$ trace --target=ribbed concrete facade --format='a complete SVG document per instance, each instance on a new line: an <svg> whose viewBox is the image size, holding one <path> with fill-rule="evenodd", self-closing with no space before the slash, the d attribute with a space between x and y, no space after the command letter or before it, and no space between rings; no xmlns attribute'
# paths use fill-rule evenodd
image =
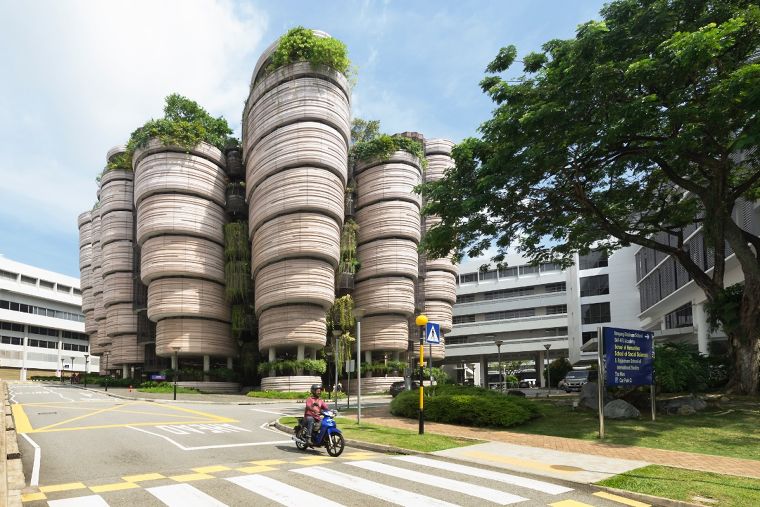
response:
<svg viewBox="0 0 760 507"><path fill-rule="evenodd" d="M229 331L230 309L224 298L223 258L222 254L226 179L224 172L225 158L219 150L205 143L190 149L166 146L154 139L134 153L133 160L135 175L134 202L137 208L136 238L141 250L141 281L147 285L147 317L156 324L156 356L171 357L177 348L180 356L215 356L225 358L235 357L237 352Z"/></svg>
<svg viewBox="0 0 760 507"><path fill-rule="evenodd" d="M426 259L424 286L425 302L425 313L430 322L439 323L443 336L442 345L432 345L432 354L433 360L442 360L445 356L445 334L451 331L453 306L456 300L457 269L450 258ZM451 153L454 143L444 139L426 139L425 144L425 150L428 166L425 175L425 182L437 181L443 177L447 169L453 166ZM439 217L425 217L425 229L427 230L435 224L441 222Z"/></svg>
<svg viewBox="0 0 760 507"><path fill-rule="evenodd" d="M350 91L345 76L329 68L315 68L306 62L288 65L265 75L263 69L276 45L272 45L261 57L254 72L251 91L243 115L243 145L252 257L251 266L255 289L254 307L259 321L259 351L270 361L287 358L314 359L326 343L325 315L335 298L335 271L340 257L340 235L344 214L344 197L347 175L350 128ZM278 376L272 371L262 381L262 389L285 390L304 390L320 378L308 375Z"/></svg>
<svg viewBox="0 0 760 507"><path fill-rule="evenodd" d="M420 238L420 196L412 191L422 181L422 171L419 159L406 152L398 150L385 160L360 161L355 168L356 190L356 221L359 227L357 253L361 268L357 273L354 294L355 305L365 310L362 326L362 349L365 362L382 362L386 359L398 360L408 347L408 323L415 311L415 285L418 275L418 259L417 248ZM375 380L373 384L380 391L397 378L393 377L385 381Z"/></svg>
<svg viewBox="0 0 760 507"><path fill-rule="evenodd" d="M242 147L226 146L226 155L206 142L191 148L164 145L155 138L132 154L133 171L105 171L98 191L99 205L79 217L82 306L93 355L108 353L111 366L145 364L145 372L164 369L177 350L185 363L196 369L202 356L204 375L227 359L227 368L246 346L258 347L262 361L316 359L328 340L326 313L336 299L336 269L349 263L352 270L342 267L339 295L351 293L356 307L363 309L361 361L377 363L406 359L414 316L424 310L430 321L440 323L443 333L451 330L457 271L450 259L428 259L421 265L418 247L422 235L438 218L420 219L421 197L412 190L423 181L437 180L451 164L451 142L410 136L424 143L428 167L407 151L397 151L385 160L362 160L348 167L351 126L350 88L346 77L333 69L299 62L270 71L268 67L277 41L267 49L256 64L243 114ZM261 389L304 390L322 378L295 370L291 375L263 367ZM356 221L356 256L341 261L341 237L346 216ZM399 378L390 370L387 375L368 375L362 391L382 391ZM433 347L433 359L444 358L444 345ZM118 146L108 152L109 161L124 152ZM155 341L155 356L149 351ZM345 194L350 179L352 190Z"/></svg>

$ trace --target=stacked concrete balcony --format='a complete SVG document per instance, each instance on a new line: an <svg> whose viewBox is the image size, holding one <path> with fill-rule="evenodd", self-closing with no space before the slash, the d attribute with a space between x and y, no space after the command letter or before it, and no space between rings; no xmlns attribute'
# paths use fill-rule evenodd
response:
<svg viewBox="0 0 760 507"><path fill-rule="evenodd" d="M317 353L326 343L325 313L334 301L334 275L339 260L340 232L343 220L350 125L350 91L346 77L331 68L315 67L306 62L291 64L267 73L266 68L276 43L268 48L257 63L243 117L243 148L246 171L246 197L249 204L249 229L252 251L251 268L255 283L255 310L259 320L259 349L270 362L285 358L316 359ZM277 376L273 372L262 380L262 389L279 390L303 390L321 378L311 375ZM327 37L323 32L314 32L321 37Z"/></svg>
<svg viewBox="0 0 760 507"><path fill-rule="evenodd" d="M424 291L425 295L425 313L430 322L435 322L440 324L441 333L444 337L440 345L433 345L432 350L433 360L442 360L445 356L445 334L451 331L453 306L456 300L456 285L457 269L450 257L435 259L427 259L425 269ZM428 165L425 175L425 182L436 181L443 177L447 169L453 166L451 151L454 143L444 139L428 139L425 143L425 148ZM429 230L434 224L440 223L440 217L429 216L425 218L425 230Z"/></svg>
<svg viewBox="0 0 760 507"><path fill-rule="evenodd" d="M422 172L418 158L404 151L397 151L385 160L362 161L355 167L356 189L356 221L359 227L357 242L357 254L361 267L357 273L353 297L356 307L364 309L366 315L362 321L362 348L364 362L382 362L388 359L399 360L408 347L408 321L415 311L415 285L418 275L418 258L417 249L420 239L420 196L412 191L421 182ZM393 375L365 383L368 389L382 391L399 378Z"/></svg>
<svg viewBox="0 0 760 507"><path fill-rule="evenodd" d="M104 290L104 282L102 272L102 251L101 240L102 226L101 211L98 203L98 207L91 212L92 223L91 227L92 249L92 269L91 273L93 289L93 307L94 331L95 339L91 341L91 347L95 349L93 353L97 355L106 350L110 351L110 346L111 342L105 332L105 327L106 313L103 296ZM98 197L100 194L100 190L98 190Z"/></svg>
<svg viewBox="0 0 760 507"><path fill-rule="evenodd" d="M134 201L137 211L136 237L141 253L141 279L148 287L147 317L156 323L156 354L161 357L173 357L176 350L179 356L203 356L205 370L213 357L230 359L236 355L236 345L231 338L229 308L224 299L223 238L225 190L227 181L224 171L225 158L217 148L205 143L192 148L166 146L155 139L135 152L133 159L135 174ZM123 345L132 348L131 342Z"/></svg>
<svg viewBox="0 0 760 507"><path fill-rule="evenodd" d="M85 333L91 336L91 341L95 341L93 338L97 336L97 328L94 318L94 309L95 303L93 291L92 270L92 215L90 211L82 212L78 217L79 240L80 254L79 260L80 270L80 284L82 295L82 310L85 316Z"/></svg>
<svg viewBox="0 0 760 507"><path fill-rule="evenodd" d="M134 205L133 201L134 175L132 171L120 169L107 171L101 178L100 194L101 232L100 236L101 260L101 272L103 279L103 305L106 313L105 326L105 335L110 341L110 357L109 366L123 366L141 363L144 359L144 354L135 347L130 347L129 354L122 345L129 342L136 343L137 335L137 318L133 310L134 290L134 264L133 260L134 244ZM124 147L115 147L108 151L109 162L115 157L124 153Z"/></svg>

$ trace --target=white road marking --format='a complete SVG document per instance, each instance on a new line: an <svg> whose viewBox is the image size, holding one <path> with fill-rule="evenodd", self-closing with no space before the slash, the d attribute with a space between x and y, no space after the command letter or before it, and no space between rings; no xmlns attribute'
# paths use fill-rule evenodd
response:
<svg viewBox="0 0 760 507"><path fill-rule="evenodd" d="M430 486L442 488L459 493L479 498L502 505L506 505L529 500L526 498L501 491L456 480L445 478L408 469L400 468L373 461L358 461L346 464L356 467L409 481L418 482Z"/></svg>
<svg viewBox="0 0 760 507"><path fill-rule="evenodd" d="M514 475L471 467L438 460L431 459L418 456L399 456L394 458L398 460L414 464L424 468L434 468L482 478L531 489L539 491L547 494L556 495L573 491L573 489L547 482L522 477Z"/></svg>
<svg viewBox="0 0 760 507"><path fill-rule="evenodd" d="M321 480L323 484L330 484L348 489L398 505L413 507L427 506L438 507L452 507L456 505L444 501L368 480L319 466L298 468L291 471L306 476L316 484Z"/></svg>
<svg viewBox="0 0 760 507"><path fill-rule="evenodd" d="M226 479L254 493L286 506L291 507L301 507L304 505L316 505L328 507L342 507L342 504L334 502L325 498L278 481L262 475L248 475L236 477ZM255 506L255 501L250 503Z"/></svg>
<svg viewBox="0 0 760 507"><path fill-rule="evenodd" d="M190 506L195 507L227 507L227 505L217 500L212 497L188 484L178 484L148 488L146 490L166 505L172 507L186 507Z"/></svg>
<svg viewBox="0 0 760 507"><path fill-rule="evenodd" d="M173 434L183 435L192 433L201 434L212 433L217 434L222 433L249 432L252 430L229 424L184 424L180 425L161 425L156 427Z"/></svg>
<svg viewBox="0 0 760 507"><path fill-rule="evenodd" d="M34 453L33 466L30 484L30 486L39 486L39 479L41 456L41 450L38 444L35 443L28 435L24 433L19 434L26 439L33 447L35 449Z"/></svg>
<svg viewBox="0 0 760 507"><path fill-rule="evenodd" d="M87 496L48 501L48 506L51 507L110 507L100 495L91 495Z"/></svg>
<svg viewBox="0 0 760 507"><path fill-rule="evenodd" d="M232 444L226 444L188 447L183 445L169 437L161 434L152 432L141 428L130 426L125 426L128 428L155 436L164 439L183 451L189 451L213 449L258 446L290 443L291 440L266 441L264 442L255 442Z"/></svg>
<svg viewBox="0 0 760 507"><path fill-rule="evenodd" d="M259 412L272 414L286 416L287 416L292 414L281 412L273 411L261 409L257 409L251 408L250 411L254 411Z"/></svg>

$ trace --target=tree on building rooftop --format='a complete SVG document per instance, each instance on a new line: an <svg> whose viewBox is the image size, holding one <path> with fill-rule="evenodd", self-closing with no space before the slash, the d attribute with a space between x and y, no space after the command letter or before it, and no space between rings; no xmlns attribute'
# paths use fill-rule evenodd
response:
<svg viewBox="0 0 760 507"><path fill-rule="evenodd" d="M440 216L443 221L426 236L422 247L435 258L453 250L475 256L495 244L499 263L508 247L514 247L537 261L558 261L569 265L573 254L597 246L609 252L632 243L654 249L676 258L706 295L709 307L727 335L734 368L730 386L740 393L757 393L760 356L760 238L731 218L736 204L760 198L760 123L757 118L760 104L760 6L749 0L711 2L704 0L618 0L603 7L600 20L580 25L574 39L548 41L539 52L523 56L524 74L515 78L500 77L517 60L514 46L504 47L489 66L480 87L497 105L492 117L480 126L481 139L467 138L452 151L456 166L442 180L419 187L427 202L424 212ZM701 225L713 267L707 270L693 260L686 237L695 224ZM727 245L733 250L744 276L743 287L724 287Z"/></svg>

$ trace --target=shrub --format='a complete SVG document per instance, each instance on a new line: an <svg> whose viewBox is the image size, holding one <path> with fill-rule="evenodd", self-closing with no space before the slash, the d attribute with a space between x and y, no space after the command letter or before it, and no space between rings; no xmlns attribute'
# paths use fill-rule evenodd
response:
<svg viewBox="0 0 760 507"><path fill-rule="evenodd" d="M474 426L507 427L518 425L540 416L540 411L534 402L522 398L505 396L497 392L477 387L445 385L437 387L435 396L425 396L425 416L428 421ZM412 418L418 418L419 393L415 390L402 392L391 402L391 413L398 416Z"/></svg>
<svg viewBox="0 0 760 507"><path fill-rule="evenodd" d="M279 39L277 48L273 53L267 71L271 72L282 66L302 61L307 61L314 65L324 65L332 68L348 76L350 64L347 54L347 49L344 43L332 37L325 38L317 37L311 29L299 26L290 30Z"/></svg>
<svg viewBox="0 0 760 507"><path fill-rule="evenodd" d="M706 390L709 377L709 370L706 358L702 357L695 346L682 343L667 343L656 347L654 364L655 372L655 382L662 392L681 392L685 391L698 392Z"/></svg>
<svg viewBox="0 0 760 507"><path fill-rule="evenodd" d="M422 145L419 141L400 135L392 135L382 134L370 140L359 142L353 145L351 149L351 154L355 159L360 161L376 159L381 160L388 159L395 151L404 151L418 158L423 168L427 168L427 162Z"/></svg>

